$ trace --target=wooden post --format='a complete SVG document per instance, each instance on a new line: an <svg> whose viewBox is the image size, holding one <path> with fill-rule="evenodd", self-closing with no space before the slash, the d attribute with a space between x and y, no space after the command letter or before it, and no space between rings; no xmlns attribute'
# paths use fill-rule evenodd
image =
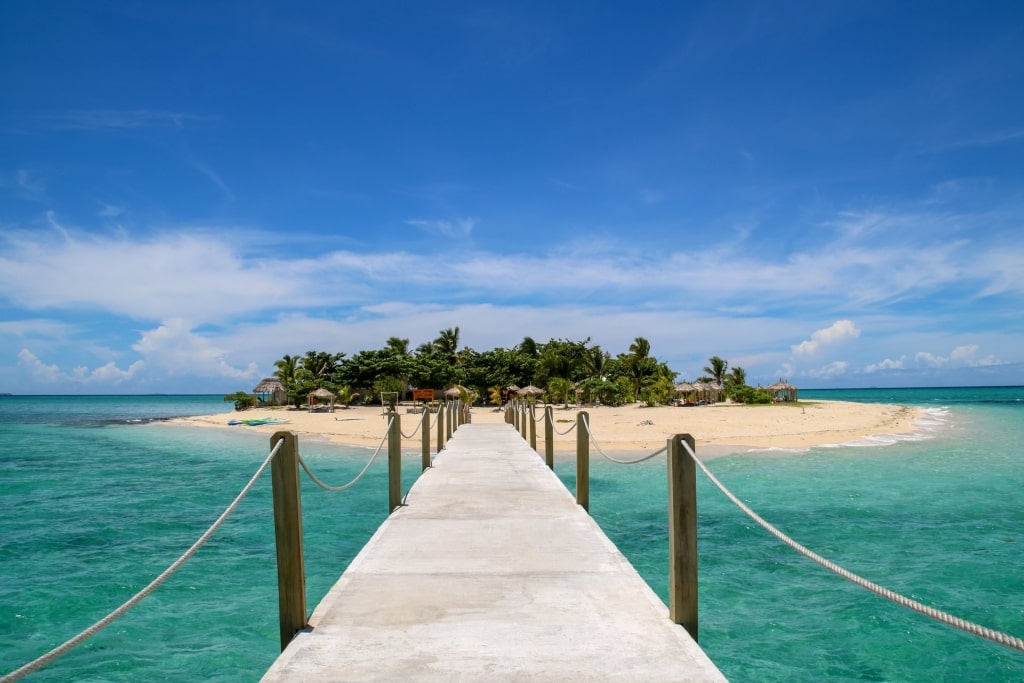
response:
<svg viewBox="0 0 1024 683"><path fill-rule="evenodd" d="M450 401L446 413L446 441L451 439L453 432L454 406Z"/></svg>
<svg viewBox="0 0 1024 683"><path fill-rule="evenodd" d="M551 406L545 406L545 424L544 428L545 452L545 463L550 469L554 470L554 445L553 410Z"/></svg>
<svg viewBox="0 0 1024 683"><path fill-rule="evenodd" d="M512 414L512 423L517 432L519 431L520 427L520 420L519 407L516 401L511 408Z"/></svg>
<svg viewBox="0 0 1024 683"><path fill-rule="evenodd" d="M535 415L535 405L531 402L529 405L529 412L528 416L529 422L529 439L531 448L536 452L537 446L537 435Z"/></svg>
<svg viewBox="0 0 1024 683"><path fill-rule="evenodd" d="M525 404L520 405L520 426L519 430L522 437L525 441L527 439L528 429L528 424L529 415Z"/></svg>
<svg viewBox="0 0 1024 683"><path fill-rule="evenodd" d="M426 471L431 466L431 453L430 449L431 445L430 432L430 413L428 408L424 408L421 418L422 440L422 471Z"/></svg>
<svg viewBox="0 0 1024 683"><path fill-rule="evenodd" d="M697 536L696 465L681 443L686 442L695 454L695 440L690 434L678 434L668 438L669 553L669 601L670 619L675 623L683 626L696 642L698 635L698 569Z"/></svg>
<svg viewBox="0 0 1024 683"><path fill-rule="evenodd" d="M272 490L278 573L280 635L282 652L299 631L307 626L307 622L300 493L297 437L292 432L276 432L270 439L271 449L283 439L284 443L272 462Z"/></svg>
<svg viewBox="0 0 1024 683"><path fill-rule="evenodd" d="M388 432L388 460L389 482L389 514L401 505L402 492L401 469L401 439L400 418L397 412L389 413L390 424Z"/></svg>
<svg viewBox="0 0 1024 683"><path fill-rule="evenodd" d="M444 403L440 403L438 407L437 430L437 451L439 454L445 445L444 436L445 430Z"/></svg>
<svg viewBox="0 0 1024 683"><path fill-rule="evenodd" d="M577 478L576 485L577 493L576 498L579 505L589 512L589 451L588 412L582 411L578 414L576 427L577 437Z"/></svg>

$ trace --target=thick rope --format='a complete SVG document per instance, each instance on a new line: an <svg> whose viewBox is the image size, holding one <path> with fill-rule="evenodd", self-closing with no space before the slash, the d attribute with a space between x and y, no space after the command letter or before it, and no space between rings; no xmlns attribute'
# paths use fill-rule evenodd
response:
<svg viewBox="0 0 1024 683"><path fill-rule="evenodd" d="M418 423L416 428L412 432L411 434L405 434L405 432L400 430L402 437L406 439L410 439L414 438L419 431L423 424L423 419L421 413L421 418Z"/></svg>
<svg viewBox="0 0 1024 683"><path fill-rule="evenodd" d="M552 428L555 433L562 436L568 435L570 433L575 429L577 425L574 421L571 426L566 430L564 432L560 431L552 425Z"/></svg>
<svg viewBox="0 0 1024 683"><path fill-rule="evenodd" d="M774 536L806 557L844 578L884 598L942 623L1011 648L1024 652L1024 639L999 632L963 619L913 600L861 577L811 551L786 535L755 513L722 484L698 458L687 443L683 441L683 447L689 455L721 492L752 519Z"/></svg>
<svg viewBox="0 0 1024 683"><path fill-rule="evenodd" d="M391 422L389 422L388 428L378 447L360 473L348 483L337 487L328 485L321 481L310 469L299 454L298 461L305 472L316 485L325 490L333 492L340 492L352 487L359 482L368 470L383 447L388 437L388 433L390 430Z"/></svg>
<svg viewBox="0 0 1024 683"><path fill-rule="evenodd" d="M130 610L167 580L199 550L234 511L249 492L284 444L283 438L274 447L249 481L234 500L198 540L165 570L135 595L112 612L61 645L33 661L0 678L0 683L12 683L44 667L94 635Z"/></svg>
<svg viewBox="0 0 1024 683"><path fill-rule="evenodd" d="M667 451L667 446L661 448L645 456L632 460L621 460L609 455L603 450L590 429L588 419L584 418L584 424L589 437L599 454L608 460L615 463L625 465L629 465L641 463L651 459Z"/></svg>

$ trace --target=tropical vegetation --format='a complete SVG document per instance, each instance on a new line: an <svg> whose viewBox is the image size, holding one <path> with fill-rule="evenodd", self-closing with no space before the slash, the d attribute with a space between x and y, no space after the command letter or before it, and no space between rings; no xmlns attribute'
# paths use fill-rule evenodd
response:
<svg viewBox="0 0 1024 683"><path fill-rule="evenodd" d="M625 352L613 355L587 338L582 340L552 339L542 344L527 335L517 346L479 351L460 345L460 327L442 329L436 338L411 350L409 339L390 336L381 348L361 350L351 355L311 350L302 355L285 355L275 362L274 376L283 384L292 403L299 407L313 390L323 388L333 392L343 406L359 400L369 403L404 401L413 388L444 390L456 388L462 401L475 401L480 397L498 406L508 397L508 387L538 387L550 402L615 405L638 402L648 405L670 404L680 396L676 388L677 373L653 355L649 340L637 336ZM713 355L703 369L705 376L698 379L718 387L717 396L750 403L771 401L768 392L747 386L745 371L740 367L729 368L728 361Z"/></svg>

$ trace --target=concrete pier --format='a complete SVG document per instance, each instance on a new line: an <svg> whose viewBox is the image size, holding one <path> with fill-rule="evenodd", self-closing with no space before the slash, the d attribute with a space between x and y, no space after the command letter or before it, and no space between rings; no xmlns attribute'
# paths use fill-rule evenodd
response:
<svg viewBox="0 0 1024 683"><path fill-rule="evenodd" d="M406 504L386 520L312 614L309 628L294 639L263 678L264 683L324 681L725 681L724 677L683 628L670 622L667 608L511 425L463 425L407 494Z"/></svg>

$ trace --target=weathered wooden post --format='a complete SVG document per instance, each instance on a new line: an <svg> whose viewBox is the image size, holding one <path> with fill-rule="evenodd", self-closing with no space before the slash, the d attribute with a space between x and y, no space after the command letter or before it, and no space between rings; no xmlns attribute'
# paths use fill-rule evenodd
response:
<svg viewBox="0 0 1024 683"><path fill-rule="evenodd" d="M444 436L445 430L445 416L444 403L440 403L438 406L437 431L437 451L439 454L445 444Z"/></svg>
<svg viewBox="0 0 1024 683"><path fill-rule="evenodd" d="M554 469L554 445L553 410L551 406L545 406L545 424L544 429L545 451L545 462L549 469Z"/></svg>
<svg viewBox="0 0 1024 683"><path fill-rule="evenodd" d="M451 439L453 432L454 410L455 410L453 402L449 402L448 409L446 412L446 441Z"/></svg>
<svg viewBox="0 0 1024 683"><path fill-rule="evenodd" d="M430 433L430 415L429 408L424 407L421 417L422 441L422 471L426 471L431 466L431 455L430 448L431 444Z"/></svg>
<svg viewBox="0 0 1024 683"><path fill-rule="evenodd" d="M529 405L529 413L528 417L529 421L529 440L531 448L536 452L537 446L537 435L535 413L535 405L531 402Z"/></svg>
<svg viewBox="0 0 1024 683"><path fill-rule="evenodd" d="M678 434L668 439L669 548L669 601L670 619L675 623L683 626L696 642L698 636L698 569L697 536L696 464L683 447L684 440L695 453L695 439L689 434Z"/></svg>
<svg viewBox="0 0 1024 683"><path fill-rule="evenodd" d="M529 415L525 403L520 405L520 427L519 429L521 437L525 440L527 440Z"/></svg>
<svg viewBox="0 0 1024 683"><path fill-rule="evenodd" d="M576 427L577 437L577 479L576 484L577 494L576 498L579 505L589 512L589 441L588 412L582 411L578 414Z"/></svg>
<svg viewBox="0 0 1024 683"><path fill-rule="evenodd" d="M389 513L400 507L402 495L401 466L401 439L400 418L397 412L392 411L388 414L390 421L388 432L388 460L389 482Z"/></svg>
<svg viewBox="0 0 1024 683"><path fill-rule="evenodd" d="M292 432L276 432L270 439L271 449L280 441L284 443L272 462L272 490L278 573L280 639L282 652L296 634L307 625L305 581L301 513L301 501L298 468L298 447L297 438Z"/></svg>

